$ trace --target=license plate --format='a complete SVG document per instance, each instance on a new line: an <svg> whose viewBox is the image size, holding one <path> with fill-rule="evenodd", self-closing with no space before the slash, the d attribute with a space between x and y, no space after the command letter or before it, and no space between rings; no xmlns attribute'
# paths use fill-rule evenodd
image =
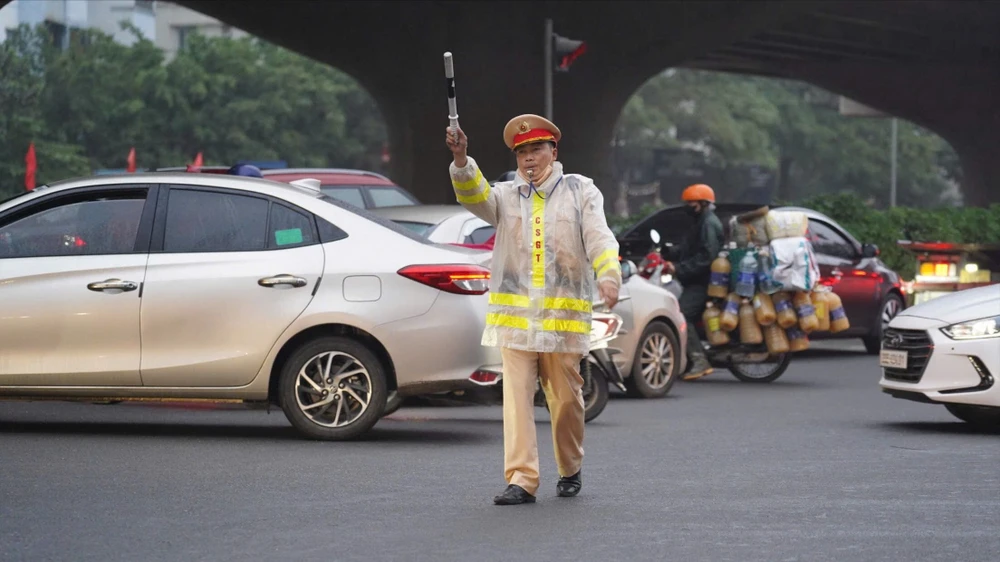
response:
<svg viewBox="0 0 1000 562"><path fill-rule="evenodd" d="M880 366L886 368L891 368L906 369L908 356L907 351L891 350L883 349L880 353Z"/></svg>

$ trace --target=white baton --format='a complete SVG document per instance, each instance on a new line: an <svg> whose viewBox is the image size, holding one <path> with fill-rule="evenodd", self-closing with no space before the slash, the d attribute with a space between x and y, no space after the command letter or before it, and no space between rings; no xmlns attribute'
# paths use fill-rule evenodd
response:
<svg viewBox="0 0 1000 562"><path fill-rule="evenodd" d="M444 58L445 73L447 81L448 100L450 127L453 134L457 134L458 120L453 60L451 52L445 52L443 56Z"/></svg>

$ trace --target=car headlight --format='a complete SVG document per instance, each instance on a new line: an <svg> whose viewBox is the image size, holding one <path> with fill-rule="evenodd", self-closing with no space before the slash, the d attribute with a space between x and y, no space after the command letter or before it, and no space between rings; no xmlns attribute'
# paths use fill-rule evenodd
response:
<svg viewBox="0 0 1000 562"><path fill-rule="evenodd" d="M980 339L1000 337L1000 316L995 317L969 321L951 325L940 330L951 339L959 340Z"/></svg>

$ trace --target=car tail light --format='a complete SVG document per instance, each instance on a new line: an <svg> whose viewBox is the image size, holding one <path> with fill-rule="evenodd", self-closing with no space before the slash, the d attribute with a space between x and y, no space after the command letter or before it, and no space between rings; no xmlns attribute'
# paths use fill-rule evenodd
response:
<svg viewBox="0 0 1000 562"><path fill-rule="evenodd" d="M485 386L495 384L499 378L499 374L494 372L480 370L472 374L469 378L469 380L477 384Z"/></svg>
<svg viewBox="0 0 1000 562"><path fill-rule="evenodd" d="M400 275L418 282L446 292L457 294L480 295L484 294L489 290L490 270L476 265L456 264L454 265L414 265L406 267L398 271Z"/></svg>

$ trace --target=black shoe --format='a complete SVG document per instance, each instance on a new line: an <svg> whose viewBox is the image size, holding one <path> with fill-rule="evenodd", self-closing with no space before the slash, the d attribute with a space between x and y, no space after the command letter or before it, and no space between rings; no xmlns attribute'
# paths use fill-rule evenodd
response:
<svg viewBox="0 0 1000 562"><path fill-rule="evenodd" d="M557 484L558 497L573 497L579 494L582 488L582 471L581 471L572 476L560 478Z"/></svg>
<svg viewBox="0 0 1000 562"><path fill-rule="evenodd" d="M699 354L691 356L689 366L687 371L681 379L685 381L689 381L697 379L712 373L713 369L711 365L705 356L706 355Z"/></svg>
<svg viewBox="0 0 1000 562"><path fill-rule="evenodd" d="M520 486L511 484L506 488L502 494L494 497L494 505L514 505L526 503L535 503L536 498L521 487Z"/></svg>

